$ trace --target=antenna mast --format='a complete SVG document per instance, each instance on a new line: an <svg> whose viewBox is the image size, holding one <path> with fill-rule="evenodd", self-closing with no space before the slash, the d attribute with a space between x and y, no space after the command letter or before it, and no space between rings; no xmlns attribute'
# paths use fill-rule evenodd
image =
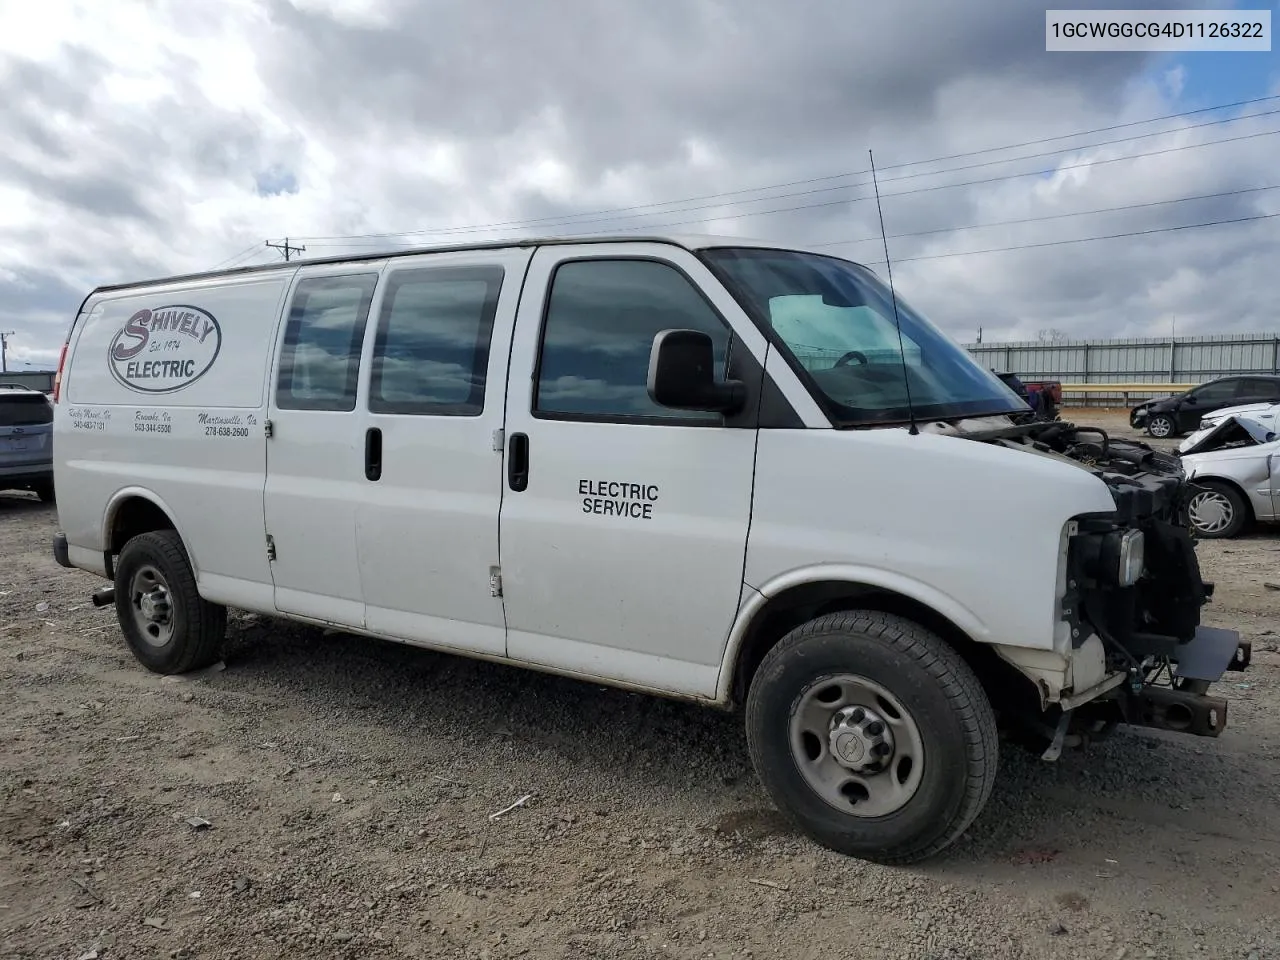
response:
<svg viewBox="0 0 1280 960"><path fill-rule="evenodd" d="M907 362L893 279L881 204L874 164L872 149L868 149L882 238L886 260L886 264L893 308L895 325L898 337L910 426L908 431L910 435L918 435L918 430L914 415L914 408L910 389Z"/></svg>

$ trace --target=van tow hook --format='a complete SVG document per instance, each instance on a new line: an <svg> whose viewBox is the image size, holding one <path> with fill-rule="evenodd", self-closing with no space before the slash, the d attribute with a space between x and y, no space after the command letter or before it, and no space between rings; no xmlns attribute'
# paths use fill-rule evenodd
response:
<svg viewBox="0 0 1280 960"><path fill-rule="evenodd" d="M94 592L91 597L91 601L95 607L101 607L113 604L115 599L115 586L107 586L99 589Z"/></svg>

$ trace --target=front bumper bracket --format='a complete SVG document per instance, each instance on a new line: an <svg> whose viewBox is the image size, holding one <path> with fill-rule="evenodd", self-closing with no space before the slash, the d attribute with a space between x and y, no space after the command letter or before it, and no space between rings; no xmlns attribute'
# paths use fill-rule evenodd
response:
<svg viewBox="0 0 1280 960"><path fill-rule="evenodd" d="M1217 682L1227 670L1244 670L1251 658L1251 645L1247 642L1241 642L1238 631L1199 626L1190 642L1178 648L1171 658L1177 661L1174 676L1178 679Z"/></svg>
<svg viewBox="0 0 1280 960"><path fill-rule="evenodd" d="M1140 693L1133 696L1128 705L1126 722L1134 726L1141 726L1206 737L1218 737L1227 723L1227 701L1221 698L1167 688L1147 687Z"/></svg>

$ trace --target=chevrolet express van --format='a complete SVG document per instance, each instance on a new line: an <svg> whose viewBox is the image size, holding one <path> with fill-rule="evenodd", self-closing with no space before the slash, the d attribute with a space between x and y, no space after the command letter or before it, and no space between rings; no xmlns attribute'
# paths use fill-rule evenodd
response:
<svg viewBox="0 0 1280 960"><path fill-rule="evenodd" d="M997 720L1050 757L1123 723L1216 737L1227 708L1208 686L1249 657L1237 634L1199 624L1208 595L1186 522L1187 484L1176 459L1063 422L1014 423L1027 405L867 268L833 256L734 239L666 237L527 240L278 264L99 288L89 294L70 329L56 379L57 560L113 581L95 599L114 605L126 643L150 671L187 672L217 660L230 607L742 711L755 770L775 802L816 842L849 855L897 864L931 856L954 842L985 806L997 768Z"/></svg>

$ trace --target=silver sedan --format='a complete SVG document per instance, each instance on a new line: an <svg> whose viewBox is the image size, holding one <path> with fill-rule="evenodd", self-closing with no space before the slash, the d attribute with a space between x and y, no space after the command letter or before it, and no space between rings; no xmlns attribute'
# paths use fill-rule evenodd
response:
<svg viewBox="0 0 1280 960"><path fill-rule="evenodd" d="M1197 536L1204 538L1227 538L1235 536L1252 522L1275 522L1280 520L1280 438L1274 430L1275 423L1272 417L1237 414L1220 420L1197 431L1179 445L1179 453L1187 476L1195 488L1189 507L1191 524Z"/></svg>

